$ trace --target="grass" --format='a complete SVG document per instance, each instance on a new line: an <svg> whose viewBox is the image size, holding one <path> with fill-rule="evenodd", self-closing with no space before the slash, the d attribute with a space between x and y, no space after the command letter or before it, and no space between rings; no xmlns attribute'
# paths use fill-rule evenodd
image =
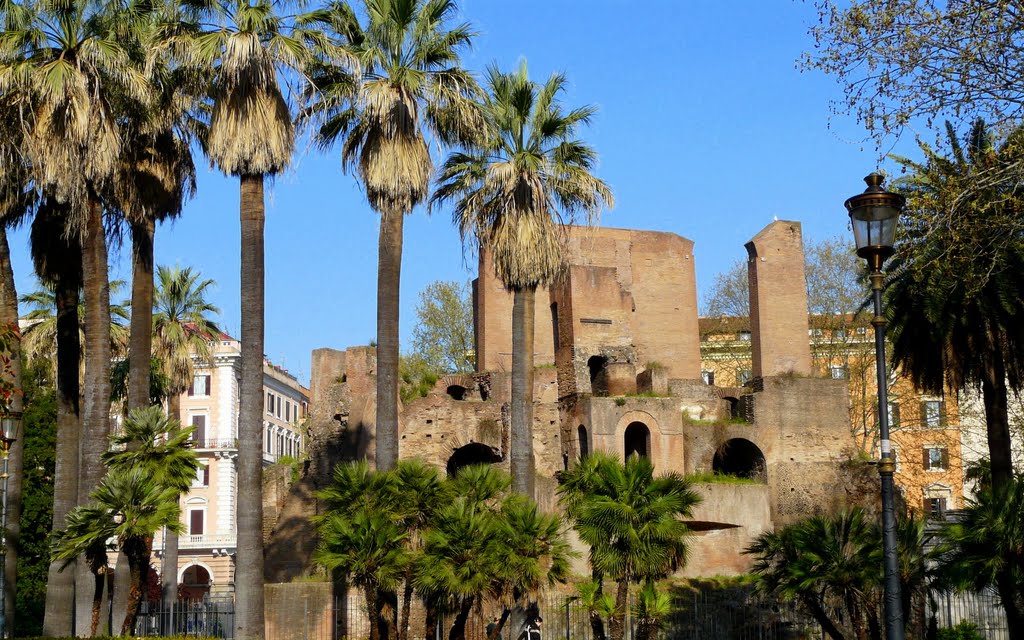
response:
<svg viewBox="0 0 1024 640"><path fill-rule="evenodd" d="M763 483L753 479L707 471L699 471L688 475L687 474L686 479L693 483L721 484L740 485L759 485Z"/></svg>

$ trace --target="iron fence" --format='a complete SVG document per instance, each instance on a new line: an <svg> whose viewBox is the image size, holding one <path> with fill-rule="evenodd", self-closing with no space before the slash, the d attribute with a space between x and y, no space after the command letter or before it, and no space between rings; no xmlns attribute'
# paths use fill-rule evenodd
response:
<svg viewBox="0 0 1024 640"><path fill-rule="evenodd" d="M818 624L795 605L760 596L743 587L673 592L671 610L657 635L662 640L818 640L826 637ZM312 598L299 592L293 599L276 602L268 611L266 640L364 640L370 637L371 620L361 599L355 593L348 597ZM142 605L136 625L136 636L190 635L231 639L234 631L234 602L229 599L208 599L198 602L180 602L170 606ZM543 640L594 640L589 610L574 596L551 596L531 604L527 610L513 613L503 629L499 640L523 640L523 623L528 617L541 616ZM964 621L973 623L987 640L1009 640L1005 617L996 593L939 594L929 600L924 617L938 628L950 627ZM454 620L454 614L442 616L428 630L424 611L417 604L410 613L409 637L413 640L446 640ZM471 612L466 622L466 640L486 640L488 623L500 610L477 608ZM638 622L630 606L625 623L625 640L641 640Z"/></svg>

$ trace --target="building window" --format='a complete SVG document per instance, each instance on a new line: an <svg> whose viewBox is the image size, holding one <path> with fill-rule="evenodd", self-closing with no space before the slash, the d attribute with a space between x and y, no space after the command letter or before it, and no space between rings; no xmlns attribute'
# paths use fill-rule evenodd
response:
<svg viewBox="0 0 1024 640"><path fill-rule="evenodd" d="M750 341L752 337L751 331L740 331L737 338L741 341Z"/></svg>
<svg viewBox="0 0 1024 640"><path fill-rule="evenodd" d="M821 337L823 333L823 332L821 328L813 328L815 329L810 329L809 332L812 337Z"/></svg>
<svg viewBox="0 0 1024 640"><path fill-rule="evenodd" d="M281 419L282 411L282 397L277 395L276 400L276 417Z"/></svg>
<svg viewBox="0 0 1024 640"><path fill-rule="evenodd" d="M710 370L704 370L700 373L705 384L710 385L715 385L715 372Z"/></svg>
<svg viewBox="0 0 1024 640"><path fill-rule="evenodd" d="M205 510L201 509L191 509L189 512L189 535L204 535L205 514Z"/></svg>
<svg viewBox="0 0 1024 640"><path fill-rule="evenodd" d="M891 446L891 455L894 465L894 471L899 472L901 468L901 464L900 463L901 459L899 455L898 448L895 446Z"/></svg>
<svg viewBox="0 0 1024 640"><path fill-rule="evenodd" d="M290 423L291 419L291 403L287 401L285 403L285 421Z"/></svg>
<svg viewBox="0 0 1024 640"><path fill-rule="evenodd" d="M948 452L945 447L935 446L925 446L923 450L923 465L925 470L932 471L946 471L949 467Z"/></svg>
<svg viewBox="0 0 1024 640"><path fill-rule="evenodd" d="M193 415L191 418L191 424L193 428L192 436L192 440L198 448L205 448L206 442L206 434L205 430L206 424L206 415Z"/></svg>
<svg viewBox="0 0 1024 640"><path fill-rule="evenodd" d="M738 369L736 374L737 384L740 386L744 386L748 384L753 378L752 374L752 370L748 369Z"/></svg>
<svg viewBox="0 0 1024 640"><path fill-rule="evenodd" d="M892 427L898 427L900 424L900 407L899 403L890 402L887 409L889 426Z"/></svg>
<svg viewBox="0 0 1024 640"><path fill-rule="evenodd" d="M208 487L210 480L210 471L208 466L200 463L197 467L197 473L192 485L195 488Z"/></svg>
<svg viewBox="0 0 1024 640"><path fill-rule="evenodd" d="M847 337L847 331L843 328L838 328L833 331L833 337L836 338L843 339Z"/></svg>
<svg viewBox="0 0 1024 640"><path fill-rule="evenodd" d="M272 414L275 406L274 397L273 393L267 391L267 413Z"/></svg>
<svg viewBox="0 0 1024 640"><path fill-rule="evenodd" d="M557 303L552 303L550 306L551 313L552 327L553 344L554 352L558 350L560 343L558 309Z"/></svg>
<svg viewBox="0 0 1024 640"><path fill-rule="evenodd" d="M936 427L943 426L945 422L944 409L944 403L937 400L922 401L922 416L924 425L928 427Z"/></svg>
<svg viewBox="0 0 1024 640"><path fill-rule="evenodd" d="M848 379L848 370L846 366L830 366L830 375L832 379L843 380Z"/></svg>
<svg viewBox="0 0 1024 640"><path fill-rule="evenodd" d="M266 430L265 447L266 453L271 454L272 436L272 432L270 427L267 427Z"/></svg>
<svg viewBox="0 0 1024 640"><path fill-rule="evenodd" d="M933 519L942 519L944 516L947 509L947 502L945 497L926 497L924 500L924 513L926 518Z"/></svg>
<svg viewBox="0 0 1024 640"><path fill-rule="evenodd" d="M211 391L211 376L207 374L200 374L194 376L192 383L188 390L188 395L198 397L206 397L210 395Z"/></svg>

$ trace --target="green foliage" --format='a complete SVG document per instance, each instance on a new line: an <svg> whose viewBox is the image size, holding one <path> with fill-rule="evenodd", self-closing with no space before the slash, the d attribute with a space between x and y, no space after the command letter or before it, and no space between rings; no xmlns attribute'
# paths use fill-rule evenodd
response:
<svg viewBox="0 0 1024 640"><path fill-rule="evenodd" d="M627 401L625 397L616 397L614 400L615 405L620 407L625 405Z"/></svg>
<svg viewBox="0 0 1024 640"><path fill-rule="evenodd" d="M198 463L196 455L190 448L190 439L194 428L181 428L177 420L168 417L158 405L133 410L124 420L121 430L111 437L111 448L102 455L102 461L112 471L117 472L142 469L162 488L173 490L177 496L188 491L196 477Z"/></svg>
<svg viewBox="0 0 1024 640"><path fill-rule="evenodd" d="M687 481L693 484L707 483L714 484L734 484L738 485L763 484L755 479L708 471L697 471L686 476Z"/></svg>
<svg viewBox="0 0 1024 640"><path fill-rule="evenodd" d="M201 279L201 274L190 267L168 266L160 265L157 270L156 287L153 303L153 351L163 368L162 379L166 382L168 395L183 393L193 381L193 356L205 362L211 362L210 341L220 339L220 328L210 317L219 313L219 309L205 299L216 282L210 279Z"/></svg>
<svg viewBox="0 0 1024 640"><path fill-rule="evenodd" d="M41 633L47 574L50 559L49 540L52 527L53 501L53 481L55 469L56 425L56 400L47 360L31 362L23 359L22 378L25 393L24 400L23 432L25 439L22 491L21 533L19 538L18 573L15 625L13 632L15 636L31 636Z"/></svg>
<svg viewBox="0 0 1024 640"><path fill-rule="evenodd" d="M126 407L128 390L129 366L129 359L119 359L111 365L111 402L120 402ZM150 404L158 405L162 404L169 394L170 381L164 373L163 364L155 356L151 359L150 370Z"/></svg>
<svg viewBox="0 0 1024 640"><path fill-rule="evenodd" d="M475 369L473 313L469 283L454 281L436 281L427 285L419 294L419 302L415 310L417 322L413 330L413 357L428 364L435 370L442 373L469 373Z"/></svg>
<svg viewBox="0 0 1024 640"><path fill-rule="evenodd" d="M985 640L985 636L979 631L976 625L965 620L952 627L943 628L938 630L936 640Z"/></svg>
<svg viewBox="0 0 1024 640"><path fill-rule="evenodd" d="M399 370L400 380L399 393L402 403L406 404L418 398L428 396L442 373L434 365L416 355L402 356L399 363Z"/></svg>

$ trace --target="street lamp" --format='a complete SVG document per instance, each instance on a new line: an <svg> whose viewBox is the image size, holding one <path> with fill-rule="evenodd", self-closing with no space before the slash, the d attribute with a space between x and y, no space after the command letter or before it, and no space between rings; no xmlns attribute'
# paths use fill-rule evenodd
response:
<svg viewBox="0 0 1024 640"><path fill-rule="evenodd" d="M877 173L872 173L864 179L868 186L864 193L846 199L845 206L849 213L858 255L868 262L874 305L874 316L871 321L875 335L876 365L881 456L878 466L881 481L884 569L885 620L888 640L904 640L904 629L896 535L893 474L895 467L889 436L888 410L885 358L885 335L886 321L883 314L882 292L883 288L882 264L893 253L898 219L906 200L901 195L885 191L882 187L884 177Z"/></svg>
<svg viewBox="0 0 1024 640"><path fill-rule="evenodd" d="M7 516L8 461L10 448L17 438L22 416L20 412L11 411L0 417L0 454L3 460L2 483L2 498L0 498L0 638L7 638L6 617L6 602L7 598L6 585Z"/></svg>

